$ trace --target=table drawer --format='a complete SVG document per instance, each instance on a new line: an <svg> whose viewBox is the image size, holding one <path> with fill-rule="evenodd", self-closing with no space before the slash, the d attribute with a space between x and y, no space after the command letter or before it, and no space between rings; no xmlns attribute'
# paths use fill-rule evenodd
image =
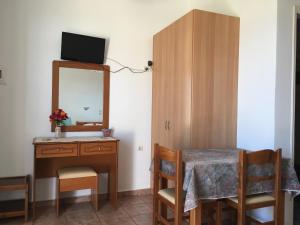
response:
<svg viewBox="0 0 300 225"><path fill-rule="evenodd" d="M50 145L37 145L36 148L36 158L48 158L61 157L78 156L78 145L76 144L52 144Z"/></svg>
<svg viewBox="0 0 300 225"><path fill-rule="evenodd" d="M103 142L99 143L87 143L81 144L80 151L80 155L94 155L101 154L116 153L116 143L114 142Z"/></svg>

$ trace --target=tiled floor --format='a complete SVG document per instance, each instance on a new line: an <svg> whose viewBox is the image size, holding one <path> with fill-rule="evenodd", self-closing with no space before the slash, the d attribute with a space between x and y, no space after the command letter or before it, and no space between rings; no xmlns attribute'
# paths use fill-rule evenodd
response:
<svg viewBox="0 0 300 225"><path fill-rule="evenodd" d="M70 205L62 204L62 209L61 214L58 218L56 215L55 207L38 207L37 210L36 220L34 222L30 221L25 223L23 218L9 219L6 220L0 219L0 225L152 225L152 195L146 196L123 197L119 199L119 203L117 208L112 207L107 200L101 200L99 210L96 212L91 204L87 202L85 203L79 203ZM223 225L235 225L232 221L232 214L231 217L225 216L223 218ZM169 213L169 217L173 217L171 211ZM182 225L188 225L187 220Z"/></svg>
<svg viewBox="0 0 300 225"><path fill-rule="evenodd" d="M300 196L297 196L294 200L294 221L293 225L300 225Z"/></svg>
<svg viewBox="0 0 300 225"><path fill-rule="evenodd" d="M71 205L64 205L60 218L56 216L54 207L41 207L37 208L37 217L34 223L30 222L24 223L23 218L4 220L0 220L0 224L7 225L152 225L152 196L142 196L138 197L124 197L119 199L119 205L117 209L113 208L108 201L102 201L100 204L100 209L96 213L90 203L79 203Z"/></svg>

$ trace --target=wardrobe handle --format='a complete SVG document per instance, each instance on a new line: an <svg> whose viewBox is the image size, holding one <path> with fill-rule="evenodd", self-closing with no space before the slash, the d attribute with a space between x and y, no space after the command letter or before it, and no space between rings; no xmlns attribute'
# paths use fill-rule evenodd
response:
<svg viewBox="0 0 300 225"><path fill-rule="evenodd" d="M168 128L168 123L166 119L165 124L165 130L169 129Z"/></svg>
<svg viewBox="0 0 300 225"><path fill-rule="evenodd" d="M170 121L168 121L167 129L170 130Z"/></svg>

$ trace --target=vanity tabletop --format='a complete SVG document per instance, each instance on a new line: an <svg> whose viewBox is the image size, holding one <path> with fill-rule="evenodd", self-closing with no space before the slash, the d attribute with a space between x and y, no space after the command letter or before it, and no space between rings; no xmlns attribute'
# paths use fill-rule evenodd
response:
<svg viewBox="0 0 300 225"><path fill-rule="evenodd" d="M117 141L119 140L112 137L102 137L96 136L94 137L65 137L61 138L47 137L35 137L33 140L33 144L38 144L55 143L67 143L86 142L100 142L113 141Z"/></svg>

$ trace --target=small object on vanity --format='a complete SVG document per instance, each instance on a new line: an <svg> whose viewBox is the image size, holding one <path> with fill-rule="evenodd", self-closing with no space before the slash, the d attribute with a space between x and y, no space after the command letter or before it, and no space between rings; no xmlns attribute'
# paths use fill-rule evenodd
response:
<svg viewBox="0 0 300 225"><path fill-rule="evenodd" d="M54 122L56 126L55 129L55 138L60 138L62 137L61 126L64 126L64 121L68 119L69 118L67 114L61 109L57 109L49 116L50 122Z"/></svg>
<svg viewBox="0 0 300 225"><path fill-rule="evenodd" d="M112 129L102 129L103 135L103 137L111 137L112 135Z"/></svg>
<svg viewBox="0 0 300 225"><path fill-rule="evenodd" d="M29 175L25 176L13 177L0 178L0 192L8 192L23 191L24 193L24 198L23 200L3 201L0 202L0 218L6 218L24 216L26 221L28 220L29 192L29 185L30 179Z"/></svg>
<svg viewBox="0 0 300 225"><path fill-rule="evenodd" d="M63 137L61 130L61 126L56 126L55 129L55 133L54 137L56 138L60 138Z"/></svg>

